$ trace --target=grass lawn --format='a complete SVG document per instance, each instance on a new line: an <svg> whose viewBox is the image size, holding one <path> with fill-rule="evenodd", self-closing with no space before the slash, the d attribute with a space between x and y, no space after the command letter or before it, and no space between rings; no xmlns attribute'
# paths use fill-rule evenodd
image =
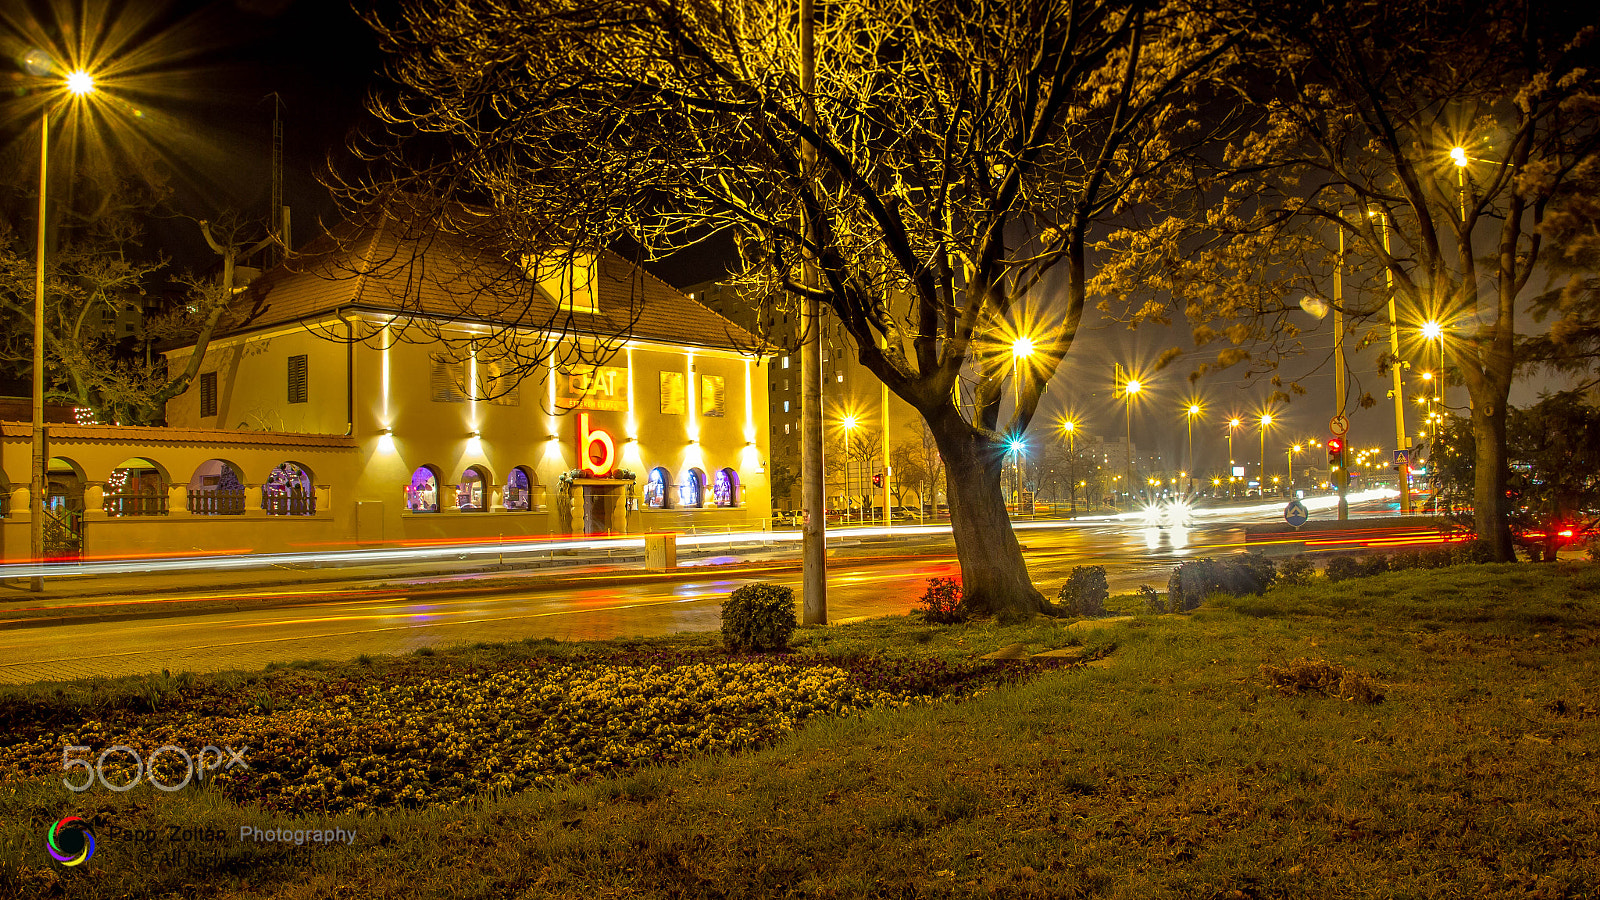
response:
<svg viewBox="0 0 1600 900"><path fill-rule="evenodd" d="M1189 615L1137 616L1092 630L1057 622L933 627L900 618L799 632L784 663L719 657L709 635L594 645L531 644L200 678L135 679L89 686L21 688L0 693L0 897L636 897L908 896L1311 897L1600 897L1600 565L1559 563L1412 571L1220 599ZM181 789L70 792L61 785L62 742L191 745L209 733L274 748L250 753L258 772ZM52 821L73 814L89 820L97 841L95 856L73 869L51 863L43 839ZM1092 662L1050 667L971 663L970 657L1021 642L1034 651L1081 644ZM239 842L239 827L353 830L351 844Z"/></svg>

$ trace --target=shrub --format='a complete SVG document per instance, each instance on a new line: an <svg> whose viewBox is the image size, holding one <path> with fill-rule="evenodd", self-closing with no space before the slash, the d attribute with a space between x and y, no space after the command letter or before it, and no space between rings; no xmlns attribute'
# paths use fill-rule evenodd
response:
<svg viewBox="0 0 1600 900"><path fill-rule="evenodd" d="M731 652L770 651L786 648L796 626L794 593L791 588L768 583L754 583L736 589L721 606L722 632L725 645Z"/></svg>
<svg viewBox="0 0 1600 900"><path fill-rule="evenodd" d="M1391 571L1399 571L1422 568L1422 555L1417 552L1404 552L1395 554L1390 557L1389 564Z"/></svg>
<svg viewBox="0 0 1600 900"><path fill-rule="evenodd" d="M1368 577L1385 573L1390 571L1390 561L1388 556L1384 554L1375 554L1362 559L1360 576Z"/></svg>
<svg viewBox="0 0 1600 900"><path fill-rule="evenodd" d="M1362 574L1362 565L1355 557L1341 556L1331 559L1325 567L1324 573L1330 582L1338 582L1358 577Z"/></svg>
<svg viewBox="0 0 1600 900"><path fill-rule="evenodd" d="M956 578L933 578L928 581L925 591L919 602L917 612L926 623L933 624L953 624L965 621L967 617L962 605L963 595L961 581Z"/></svg>
<svg viewBox="0 0 1600 900"><path fill-rule="evenodd" d="M1187 561L1173 571L1168 583L1168 603L1172 611L1177 612L1197 608L1210 593L1224 593L1236 595L1259 594L1272 584L1276 577L1276 566L1262 554L1253 552L1220 560L1204 558Z"/></svg>
<svg viewBox="0 0 1600 900"><path fill-rule="evenodd" d="M1596 535L1588 538L1585 544L1589 561L1600 561L1600 535Z"/></svg>
<svg viewBox="0 0 1600 900"><path fill-rule="evenodd" d="M1224 562L1223 588L1227 592L1235 595L1258 594L1263 593L1273 584L1277 577L1276 567L1273 561L1260 552L1248 552L1241 555L1228 558Z"/></svg>
<svg viewBox="0 0 1600 900"><path fill-rule="evenodd" d="M1068 614L1084 617L1096 617L1104 615L1104 605L1109 593L1104 566L1076 566L1072 571L1067 582L1060 588L1058 600Z"/></svg>
<svg viewBox="0 0 1600 900"><path fill-rule="evenodd" d="M1310 555L1303 553L1289 558L1280 566L1278 572L1277 583L1288 586L1302 586L1310 583L1316 573L1315 566Z"/></svg>
<svg viewBox="0 0 1600 900"><path fill-rule="evenodd" d="M1489 542L1481 539L1475 539L1454 545L1452 549L1452 563L1457 564L1484 564L1494 561L1494 551Z"/></svg>
<svg viewBox="0 0 1600 900"><path fill-rule="evenodd" d="M1142 583L1137 589L1137 593L1143 601L1147 612L1154 614L1159 614L1167 612L1167 605L1162 598L1154 589Z"/></svg>
<svg viewBox="0 0 1600 900"><path fill-rule="evenodd" d="M1430 569L1450 567L1453 563L1453 557L1451 549L1446 546L1421 553L1422 568Z"/></svg>

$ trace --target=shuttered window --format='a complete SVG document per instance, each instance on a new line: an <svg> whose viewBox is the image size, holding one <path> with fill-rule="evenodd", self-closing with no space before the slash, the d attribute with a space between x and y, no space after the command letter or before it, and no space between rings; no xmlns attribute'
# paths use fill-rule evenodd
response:
<svg viewBox="0 0 1600 900"><path fill-rule="evenodd" d="M483 383L479 388L479 396L492 398L488 401L496 405L520 406L520 380L515 370L515 364L508 360L490 359L486 361L480 361L480 372Z"/></svg>
<svg viewBox="0 0 1600 900"><path fill-rule="evenodd" d="M432 354L431 393L433 402L464 402L466 398L464 389L465 381L465 361L457 360L438 354Z"/></svg>
<svg viewBox="0 0 1600 900"><path fill-rule="evenodd" d="M307 378L308 364L306 355L296 355L288 358L288 403L307 403L308 393Z"/></svg>
<svg viewBox="0 0 1600 900"><path fill-rule="evenodd" d="M200 373L200 417L216 416L217 412L217 378L215 372Z"/></svg>

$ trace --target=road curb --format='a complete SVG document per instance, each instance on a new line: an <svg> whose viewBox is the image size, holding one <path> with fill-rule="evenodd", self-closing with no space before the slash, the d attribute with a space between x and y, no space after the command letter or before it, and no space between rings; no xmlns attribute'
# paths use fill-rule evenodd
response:
<svg viewBox="0 0 1600 900"><path fill-rule="evenodd" d="M444 598L566 587L598 587L733 578L800 570L804 566L799 560L764 563L718 564L680 567L668 572L604 571L533 576L511 576L488 583L467 585L453 584L431 587L425 584L388 582L353 585L350 591L318 600L289 595L256 603L236 603L197 611L193 606L217 601L201 597L172 600L169 607L76 615L27 617L0 621L0 631L78 624L90 624L178 617L187 615L298 606L312 606L355 599L360 595L402 591L410 598ZM338 579L322 579L313 582L271 583L232 586L233 590L288 588L339 583ZM951 554L912 554L892 557L838 557L856 562L877 560L944 559Z"/></svg>

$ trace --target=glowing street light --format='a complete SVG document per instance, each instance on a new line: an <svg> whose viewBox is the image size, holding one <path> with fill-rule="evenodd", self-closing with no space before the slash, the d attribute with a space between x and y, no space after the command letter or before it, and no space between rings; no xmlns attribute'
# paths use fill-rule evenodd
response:
<svg viewBox="0 0 1600 900"><path fill-rule="evenodd" d="M45 374L44 343L47 219L47 193L49 126L52 105L47 103L41 118L40 172L34 307L33 313L32 392L32 463L30 499L30 554L35 561L42 560L44 555L44 496L47 485L47 465L43 411L44 378ZM93 78L79 69L66 76L65 85L72 98L83 98L93 92ZM30 590L36 592L43 591L43 576L36 576L31 579Z"/></svg>
<svg viewBox="0 0 1600 900"><path fill-rule="evenodd" d="M1230 499L1235 495L1232 486L1234 482L1232 467L1235 465L1234 456L1233 438L1235 429L1241 426L1241 419L1235 416L1230 419L1227 433L1229 465Z"/></svg>
<svg viewBox="0 0 1600 900"><path fill-rule="evenodd" d="M1187 431L1188 470L1194 472L1193 435L1193 426L1195 418L1201 414L1201 407L1195 403L1191 403L1186 411ZM1189 486L1189 492L1193 493L1193 480L1191 476Z"/></svg>
<svg viewBox="0 0 1600 900"><path fill-rule="evenodd" d="M1131 377L1131 372L1130 376L1123 385L1123 391L1125 402L1125 424L1127 484L1130 492L1130 503L1131 505L1134 479L1133 474L1133 463L1132 459L1133 449L1131 438L1131 405L1133 401L1133 397L1141 391L1143 385L1136 379ZM1121 370L1120 364L1116 369L1120 376Z"/></svg>
<svg viewBox="0 0 1600 900"><path fill-rule="evenodd" d="M850 516L850 466L851 462L850 445L850 437L859 425L857 417L853 414L847 414L840 419L840 425L844 430L845 442L844 479L845 501L845 517L847 522Z"/></svg>
<svg viewBox="0 0 1600 900"><path fill-rule="evenodd" d="M1270 413L1264 413L1260 416L1261 452L1261 463L1260 476L1262 497L1265 497L1265 487L1267 478L1265 445L1267 428L1272 424L1273 418Z"/></svg>
<svg viewBox="0 0 1600 900"><path fill-rule="evenodd" d="M1069 472L1076 470L1077 460L1075 449L1075 422L1069 419L1062 422L1062 428L1068 439L1069 445L1069 458L1073 468ZM1077 486L1072 481L1069 473L1070 502L1069 507L1069 517L1075 514Z"/></svg>

